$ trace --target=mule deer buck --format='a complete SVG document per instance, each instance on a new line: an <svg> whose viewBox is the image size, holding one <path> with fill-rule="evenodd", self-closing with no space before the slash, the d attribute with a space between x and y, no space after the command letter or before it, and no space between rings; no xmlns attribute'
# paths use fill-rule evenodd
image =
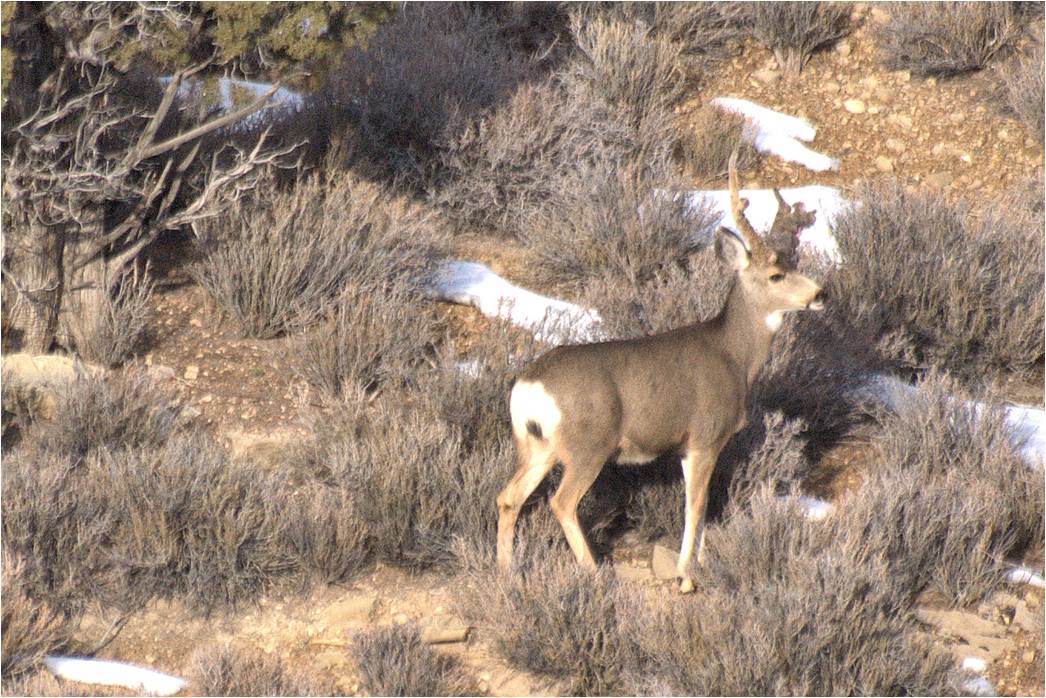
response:
<svg viewBox="0 0 1046 698"><path fill-rule="evenodd" d="M729 166L731 209L747 241L722 226L716 234L715 247L719 259L737 272L721 313L710 320L642 338L557 347L535 360L514 383L510 398L511 423L518 455L518 469L496 499L499 511L497 557L500 569L511 568L515 524L521 507L557 461L563 465L562 481L549 503L579 564L594 568L595 562L577 517L577 505L609 460L625 463L645 463L670 452L681 454L685 488L685 523L677 570L684 594L695 588L687 573L701 522L697 561L702 562L706 493L717 458L727 441L746 424L746 395L768 356L771 342L785 312L822 308L822 291L818 284L794 270L798 231L812 223L814 212L786 205L778 193L779 208L772 230L775 249L764 242L744 216L748 202L738 195L735 151Z"/></svg>

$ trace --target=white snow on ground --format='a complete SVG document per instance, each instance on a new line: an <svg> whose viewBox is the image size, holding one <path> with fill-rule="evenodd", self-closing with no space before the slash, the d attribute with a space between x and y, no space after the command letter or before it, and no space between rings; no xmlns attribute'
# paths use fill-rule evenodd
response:
<svg viewBox="0 0 1046 698"><path fill-rule="evenodd" d="M151 695L166 696L173 695L186 687L186 681L177 677L142 667L120 662L85 658L46 656L43 661L46 668L55 675L63 679L98 685L120 686L135 691L141 691Z"/></svg>
<svg viewBox="0 0 1046 698"><path fill-rule="evenodd" d="M809 519L817 521L825 519L830 514L834 511L834 505L818 498L800 495L797 499L798 502L804 509L805 516Z"/></svg>
<svg viewBox="0 0 1046 698"><path fill-rule="evenodd" d="M508 320L516 325L533 331L540 340L557 343L573 339L584 341L598 338L596 325L601 321L597 311L538 294L512 284L481 263L453 260L443 264L426 282L426 292L433 298L474 306L487 316Z"/></svg>
<svg viewBox="0 0 1046 698"><path fill-rule="evenodd" d="M802 202L806 209L816 211L815 224L800 232L800 251L811 251L822 255L837 264L842 261L835 238L831 232L831 222L849 203L837 188L821 185L809 185L800 187L780 189L781 197L790 205ZM778 203L771 189L748 189L739 191L740 196L747 199L749 203L745 213L752 226L758 231L769 231L778 208ZM684 195L691 207L698 207L703 202L711 206L713 211L722 215L722 223L735 230L739 230L730 207L729 190L695 190Z"/></svg>
<svg viewBox="0 0 1046 698"><path fill-rule="evenodd" d="M1018 584L1028 584L1040 588L1046 588L1046 581L1042 575L1027 567L1015 565L1009 568L1006 575L1006 580L1011 583Z"/></svg>
<svg viewBox="0 0 1046 698"><path fill-rule="evenodd" d="M1005 422L1011 433L1014 444L1018 449L1023 460L1031 467L1042 470L1046 453L1046 411L1033 407L1021 405L1013 405L1005 407ZM869 382L866 390L892 410L901 414L911 405L916 388L893 376L879 375ZM985 408L983 404L976 402L963 402L964 407L973 407L977 415Z"/></svg>
<svg viewBox="0 0 1046 698"><path fill-rule="evenodd" d="M789 162L795 162L814 171L836 170L839 166L838 161L814 151L804 145L799 141L813 141L817 131L807 120L778 112L744 99L729 97L720 97L712 100L712 104L720 108L740 115L746 118L751 126L746 135L755 149L761 152L775 155Z"/></svg>

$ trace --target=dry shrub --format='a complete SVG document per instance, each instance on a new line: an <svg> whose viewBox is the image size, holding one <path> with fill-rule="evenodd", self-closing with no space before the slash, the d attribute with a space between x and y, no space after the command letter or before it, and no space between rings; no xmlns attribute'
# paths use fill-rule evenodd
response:
<svg viewBox="0 0 1046 698"><path fill-rule="evenodd" d="M1014 61L1007 62L999 68L999 75L1005 87L1006 103L1008 107L1021 121L1032 136L1042 143L1046 137L1046 127L1044 127L1044 113L1046 109L1046 73L1044 69L1044 52L1042 40L1038 39L1034 44L1034 48ZM1041 3L1036 3L1041 8Z"/></svg>
<svg viewBox="0 0 1046 698"><path fill-rule="evenodd" d="M107 374L82 374L57 390L54 419L34 421L31 446L74 460L104 449L160 447L187 423L187 419L175 397L144 368L138 366Z"/></svg>
<svg viewBox="0 0 1046 698"><path fill-rule="evenodd" d="M737 593L725 587L702 587L695 595L672 598L627 618L624 630L639 644L644 661L624 676L629 693L639 695L950 695L959 691L951 658L918 634L914 620L898 603L894 588L881 566L855 563L840 555L810 555L791 560L778 578L758 586L757 594Z"/></svg>
<svg viewBox="0 0 1046 698"><path fill-rule="evenodd" d="M339 174L327 180L313 176L284 191L271 179L218 216L200 225L205 254L191 268L192 275L208 292L220 309L234 320L245 335L260 338L273 337L319 320L347 282L375 285L393 280L416 284L425 271L442 240L441 230L431 213L384 188L349 174Z"/></svg>
<svg viewBox="0 0 1046 698"><path fill-rule="evenodd" d="M423 643L418 627L413 624L398 626L382 626L358 633L353 637L350 651L358 666L363 684L371 696L461 696L476 695L478 689L471 677L467 675L457 658L435 651Z"/></svg>
<svg viewBox="0 0 1046 698"><path fill-rule="evenodd" d="M371 534L365 521L356 511L352 494L344 489L314 482L310 482L297 488L285 507L280 534L285 547L298 569L307 570L323 584L340 584L352 580L368 567L372 560Z"/></svg>
<svg viewBox="0 0 1046 698"><path fill-rule="evenodd" d="M969 378L987 371L1028 372L1041 365L1044 354L1044 289L1041 203L1036 211L1020 201L1003 204L977 218L963 205L952 205L937 193L909 192L894 182L867 185L855 198L861 202L837 216L833 229L846 263L832 274L827 287L830 301L850 323L878 341L884 357L899 365L917 369L930 364Z"/></svg>
<svg viewBox="0 0 1046 698"><path fill-rule="evenodd" d="M609 18L576 16L572 17L571 28L578 53L566 68L561 78L569 89L584 91L596 95L611 106L624 111L628 123L636 128L653 115L665 113L681 101L685 93L685 77L681 60L682 46L652 32L638 23Z"/></svg>
<svg viewBox="0 0 1046 698"><path fill-rule="evenodd" d="M706 246L689 256L686 269L671 265L644 283L634 283L616 274L606 273L587 281L581 300L582 304L597 309L602 319L600 329L608 338L615 339L638 337L665 331L685 325L710 319L721 310L733 280L732 273L719 262L710 246Z"/></svg>
<svg viewBox="0 0 1046 698"><path fill-rule="evenodd" d="M72 629L62 614L52 609L46 601L32 598L25 587L25 560L18 554L5 548L0 569L3 602L2 607L2 658L0 662L0 674L5 682L37 668L45 655L53 653L67 643Z"/></svg>
<svg viewBox="0 0 1046 698"><path fill-rule="evenodd" d="M579 287L590 279L608 275L619 277L635 285L655 278L662 271L686 265L689 258L711 234L717 220L708 207L691 207L685 199L661 188L672 184L667 163L659 168L663 176L653 177L636 165L620 168L603 164L577 170L576 175L542 211L537 212L527 230L522 232L522 239L541 277L552 284Z"/></svg>
<svg viewBox="0 0 1046 698"><path fill-rule="evenodd" d="M759 160L759 154L744 137L748 122L740 115L717 108L711 105L705 105L692 117L690 129L692 133L681 140L681 158L689 173L705 184L727 176L729 159L734 150L738 150L738 168L743 171L755 167Z"/></svg>
<svg viewBox="0 0 1046 698"><path fill-rule="evenodd" d="M699 78L701 73L738 51L741 43L748 32L751 20L743 4L734 2L588 2L575 4L571 9L572 15L585 22L596 20L617 22L648 30L651 36L661 41L668 41L676 45L691 80Z"/></svg>
<svg viewBox="0 0 1046 698"><path fill-rule="evenodd" d="M1042 490L1041 474L1028 467L1015 451L1001 405L990 401L980 408L960 402L963 392L954 381L932 374L922 383L900 413L882 416L882 428L875 438L874 470L859 496L849 501L838 524L854 544L886 559L894 574L913 595L929 588L964 606L986 596L1000 584L1005 561L1020 557L1031 545L1039 545L1046 534L1043 521L1046 498Z"/></svg>
<svg viewBox="0 0 1046 698"><path fill-rule="evenodd" d="M237 646L227 643L216 643L196 651L190 661L189 673L191 684L196 694L210 696L323 696L332 695L333 687L301 670L291 670L279 658L266 654L259 649Z"/></svg>
<svg viewBox="0 0 1046 698"><path fill-rule="evenodd" d="M131 358L139 347L147 331L148 305L152 294L153 286L147 271L141 272L137 268L124 273L112 294L106 296L99 315L81 319L78 323L76 352L83 360L109 367L118 366Z"/></svg>
<svg viewBox="0 0 1046 698"><path fill-rule="evenodd" d="M403 6L394 19L385 23L365 45L350 49L331 73L326 97L358 133L358 146L366 164L385 176L405 176L414 184L424 184L437 144L460 118L466 118L492 106L532 71L529 56L512 50L499 36L499 28L492 13L480 11L463 3L427 3Z"/></svg>
<svg viewBox="0 0 1046 698"><path fill-rule="evenodd" d="M629 123L626 114L581 85L569 89L556 79L535 85L523 85L499 108L463 123L440 143L440 176L438 185L430 194L432 200L455 219L518 239L537 224L531 219L558 199L560 192L575 185L573 170L629 163L658 163L669 157L679 137L668 114L650 114L639 126Z"/></svg>
<svg viewBox="0 0 1046 698"><path fill-rule="evenodd" d="M460 589L457 600L463 614L479 626L498 653L514 666L549 678L566 682L569 687L563 695L607 695L619 689L618 679L623 669L635 663L633 640L621 629L622 618L635 611L632 599L623 592L610 569L602 566L596 572L580 568L572 556L561 547L555 549L534 541L520 546L516 567L511 574L503 575L487 567L473 571Z"/></svg>
<svg viewBox="0 0 1046 698"><path fill-rule="evenodd" d="M355 390L375 391L388 387L398 388L408 382L436 339L435 314L418 292L402 281L374 285L349 279L339 296L328 321L313 331L289 338L285 356L292 370L325 398L335 399Z"/></svg>
<svg viewBox="0 0 1046 698"><path fill-rule="evenodd" d="M138 608L153 596L183 596L194 605L208 609L233 602L264 590L282 575L293 572L292 559L277 546L283 508L273 479L231 464L223 451L200 433L172 436L165 444L118 449L99 448L79 458L42 450L33 455L21 450L7 456L2 474L4 491L3 530L5 544L27 560L26 592L66 612L76 612L92 601L126 610Z"/></svg>
<svg viewBox="0 0 1046 698"><path fill-rule="evenodd" d="M677 46L630 22L597 16L583 22L584 12L575 12L571 25L578 48L550 80L521 86L499 106L463 119L439 141L439 177L429 196L458 220L518 238L548 223L551 209L576 206L572 193L586 189L589 172L615 172L627 163L645 178L664 185L664 167L681 142L671 107L682 97L684 84Z"/></svg>
<svg viewBox="0 0 1046 698"><path fill-rule="evenodd" d="M851 8L849 3L820 2L756 2L749 5L753 36L761 43L772 51L782 69L794 76L798 75L814 52L834 42L849 33L849 24Z"/></svg>
<svg viewBox="0 0 1046 698"><path fill-rule="evenodd" d="M882 61L891 70L907 69L918 75L935 75L948 76L983 68L997 56L1012 48L1022 31L1014 2L897 2L889 5L890 21L878 29L876 38Z"/></svg>

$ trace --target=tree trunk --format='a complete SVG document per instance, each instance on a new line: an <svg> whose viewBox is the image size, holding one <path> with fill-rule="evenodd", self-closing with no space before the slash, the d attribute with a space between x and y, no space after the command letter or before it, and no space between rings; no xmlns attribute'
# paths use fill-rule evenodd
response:
<svg viewBox="0 0 1046 698"><path fill-rule="evenodd" d="M58 326L58 317L64 291L63 264L64 260L64 231L57 227L35 222L26 224L25 235L15 244L22 249L10 255L13 277L16 282L16 299L11 312L10 324L15 334L14 343L20 344L23 351L37 354L49 351L54 342Z"/></svg>
<svg viewBox="0 0 1046 698"><path fill-rule="evenodd" d="M77 350L81 354L89 354L95 336L109 297L107 261L103 255L98 255L79 268L68 270L66 274L66 291L62 300L57 337L58 342L69 351Z"/></svg>

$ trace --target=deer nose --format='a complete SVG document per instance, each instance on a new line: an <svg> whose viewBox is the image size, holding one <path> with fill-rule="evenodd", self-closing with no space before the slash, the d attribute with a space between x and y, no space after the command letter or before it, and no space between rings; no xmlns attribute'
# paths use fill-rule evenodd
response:
<svg viewBox="0 0 1046 698"><path fill-rule="evenodd" d="M822 310L827 297L827 292L823 289L819 289L807 307L814 310Z"/></svg>

